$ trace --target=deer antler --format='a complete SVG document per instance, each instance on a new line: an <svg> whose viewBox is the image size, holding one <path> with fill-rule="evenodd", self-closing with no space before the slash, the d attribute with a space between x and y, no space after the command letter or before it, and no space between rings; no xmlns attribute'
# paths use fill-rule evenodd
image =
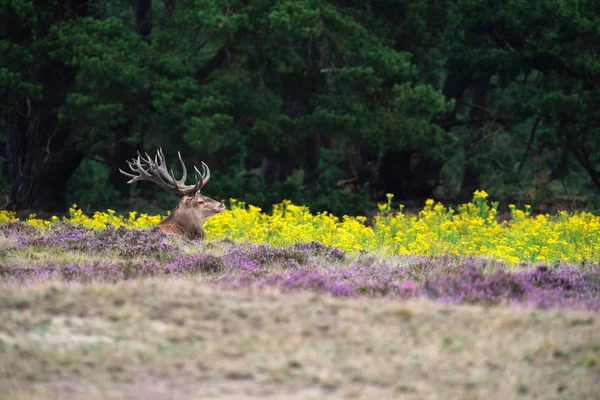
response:
<svg viewBox="0 0 600 400"><path fill-rule="evenodd" d="M147 158L143 158L138 150L138 157L127 162L131 170L134 174L128 173L120 169L120 172L131 179L126 183L131 183L144 180L153 182L157 184L161 187L181 195L187 195L198 191L210 180L210 170L206 164L202 162L203 172L200 172L194 165L194 169L197 175L197 182L193 185L186 185L185 183L187 176L187 170L179 152L178 153L179 158L182 168L183 175L181 179L177 180L174 175L173 170L169 171L167 170L165 158L161 147L157 152L154 160L146 153Z"/></svg>

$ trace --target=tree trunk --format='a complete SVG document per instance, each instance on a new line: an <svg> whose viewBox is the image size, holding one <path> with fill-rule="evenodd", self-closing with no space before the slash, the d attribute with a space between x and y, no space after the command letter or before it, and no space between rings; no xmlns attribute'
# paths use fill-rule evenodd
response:
<svg viewBox="0 0 600 400"><path fill-rule="evenodd" d="M112 154L112 158L111 167L109 175L109 182L114 189L118 192L121 198L128 198L130 195L131 186L127 182L128 180L119 170L129 171L129 167L127 161L137 157L137 151L141 149L141 141L133 145L127 142L127 138L131 131L133 125L131 121L128 123L118 128L115 133L114 140L114 146Z"/></svg>
<svg viewBox="0 0 600 400"><path fill-rule="evenodd" d="M313 113L314 107L311 103L312 94L319 92L319 88L325 86L325 76L321 72L327 56L324 48L318 46L316 42L311 40L301 44L301 53L305 67L301 73L289 75L284 84L284 103L282 111L291 118L299 118ZM292 147L299 148L302 153L302 163L304 174L302 188L312 194L316 190L319 173L320 150L325 136L320 132L316 130L303 137Z"/></svg>
<svg viewBox="0 0 600 400"><path fill-rule="evenodd" d="M69 130L58 130L56 126L55 115L49 115L46 109L47 104L33 104L29 102L22 108L22 114L14 114L4 119L7 138L7 156L8 174L11 185L9 195L10 201L9 208L16 210L27 209L54 212L64 211L65 206L65 189L68 181L83 159L82 154L76 150L75 139Z"/></svg>
<svg viewBox="0 0 600 400"><path fill-rule="evenodd" d="M148 36L151 32L153 27L152 14L152 0L136 0L135 13L136 32L144 38Z"/></svg>
<svg viewBox="0 0 600 400"><path fill-rule="evenodd" d="M470 139L470 143L466 143L465 154L465 165L459 198L463 200L470 200L475 190L481 189L480 175L474 162L477 155L476 145L483 140L485 126L486 122L482 122L475 126ZM493 68L489 66L481 68L481 70L475 73L472 79L473 86L472 103L469 113L470 121L485 120L484 116L489 113L486 109L489 102L488 93L490 80L493 74Z"/></svg>
<svg viewBox="0 0 600 400"><path fill-rule="evenodd" d="M315 133L303 139L304 150L303 155L303 165L304 171L303 184L302 187L312 193L316 188L319 175L319 166L321 143L320 133Z"/></svg>
<svg viewBox="0 0 600 400"><path fill-rule="evenodd" d="M38 53L36 63L41 66L33 72L31 78L43 87L41 98L33 100L29 98L21 98L10 113L4 114L3 121L6 135L7 157L7 169L10 186L8 207L14 210L26 209L59 212L65 210L65 194L66 184L83 159L83 154L77 150L76 137L70 126L61 125L58 116L58 111L64 103L69 89L75 82L76 71L59 62L48 60L46 53ZM68 15L68 18L87 15L87 3L83 0L57 2L56 15ZM35 36L35 41L42 41L50 30L50 26L40 18L35 25L35 34L20 36L12 39L18 43L22 40L25 45L30 45L31 38Z"/></svg>
<svg viewBox="0 0 600 400"><path fill-rule="evenodd" d="M265 184L270 184L284 182L292 171L292 166L289 162L290 156L286 151L280 151L278 152L268 152L263 158L261 169L261 174Z"/></svg>
<svg viewBox="0 0 600 400"><path fill-rule="evenodd" d="M430 158L425 158L420 150L401 149L403 150L387 150L384 154L379 168L379 188L385 193L392 193L398 200L422 200L434 197L434 192L440 182L440 173L443 163Z"/></svg>

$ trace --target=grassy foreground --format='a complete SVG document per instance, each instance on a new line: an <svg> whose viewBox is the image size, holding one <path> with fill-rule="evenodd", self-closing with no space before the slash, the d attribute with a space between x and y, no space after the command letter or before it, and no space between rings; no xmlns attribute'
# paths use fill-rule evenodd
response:
<svg viewBox="0 0 600 400"><path fill-rule="evenodd" d="M328 216L312 217L289 206L284 214L264 218L263 228L274 236L262 243L225 239L196 242L164 235L159 229L106 225L102 228L75 221L18 222L10 219L0 224L0 399L9 399L395 399L597 399L600 392L600 264L596 256L599 217L580 214L546 219L523 217L503 226L476 213L489 207L481 198L458 219L435 206L410 220L384 213L373 228L347 221L327 225ZM333 247L314 240L304 241L299 232L319 232L333 243L352 226L367 237L381 228L379 240L389 240L387 225L400 227L393 237L405 239L400 232L420 231L422 243L455 240L466 245L486 236L513 240L518 253L528 249L518 237L547 242L556 250L549 260L520 261L476 252L403 254L386 248L370 251ZM230 233L244 226L255 211L239 208L228 213ZM542 236L554 231L568 246ZM278 236L290 240L298 233L294 242L268 242Z"/></svg>
<svg viewBox="0 0 600 400"><path fill-rule="evenodd" d="M4 399L115 399L264 398L269 399L478 398L593 399L600 391L600 344L598 315L574 311L513 310L500 307L454 306L421 301L395 302L369 298L350 300L303 292L283 293L269 289L222 290L191 280L171 278L137 280L115 283L70 283L45 281L23 285L0 284L0 388Z"/></svg>

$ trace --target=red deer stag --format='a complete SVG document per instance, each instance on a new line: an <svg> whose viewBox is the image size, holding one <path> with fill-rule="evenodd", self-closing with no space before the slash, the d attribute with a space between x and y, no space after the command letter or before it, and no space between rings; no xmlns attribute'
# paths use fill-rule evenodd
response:
<svg viewBox="0 0 600 400"><path fill-rule="evenodd" d="M167 169L164 155L161 148L153 160L147 153L144 159L138 151L138 158L127 162L133 174L120 170L121 173L132 179L128 183L145 180L153 182L166 189L183 196L169 216L158 224L159 228L167 234L181 235L191 239L204 239L203 224L207 219L225 209L223 204L200 193L200 189L206 185L210 178L210 168L202 161L203 172L202 173L194 166L198 181L193 185L186 185L187 170L179 152L178 154L184 176L179 180L175 180L172 168L170 174Z"/></svg>

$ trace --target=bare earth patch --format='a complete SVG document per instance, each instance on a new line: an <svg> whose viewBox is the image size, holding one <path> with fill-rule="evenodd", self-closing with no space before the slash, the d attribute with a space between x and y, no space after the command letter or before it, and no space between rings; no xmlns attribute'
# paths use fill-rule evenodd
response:
<svg viewBox="0 0 600 400"><path fill-rule="evenodd" d="M227 291L209 287L195 280L171 279L85 284L46 281L25 286L0 284L0 391L5 399L57 398L66 399L185 399L194 398L265 399L479 398L594 399L600 391L600 321L596 314L571 311L514 310L502 307L452 306L423 302L400 302L378 299L351 300L306 293L282 293L272 290Z"/></svg>

